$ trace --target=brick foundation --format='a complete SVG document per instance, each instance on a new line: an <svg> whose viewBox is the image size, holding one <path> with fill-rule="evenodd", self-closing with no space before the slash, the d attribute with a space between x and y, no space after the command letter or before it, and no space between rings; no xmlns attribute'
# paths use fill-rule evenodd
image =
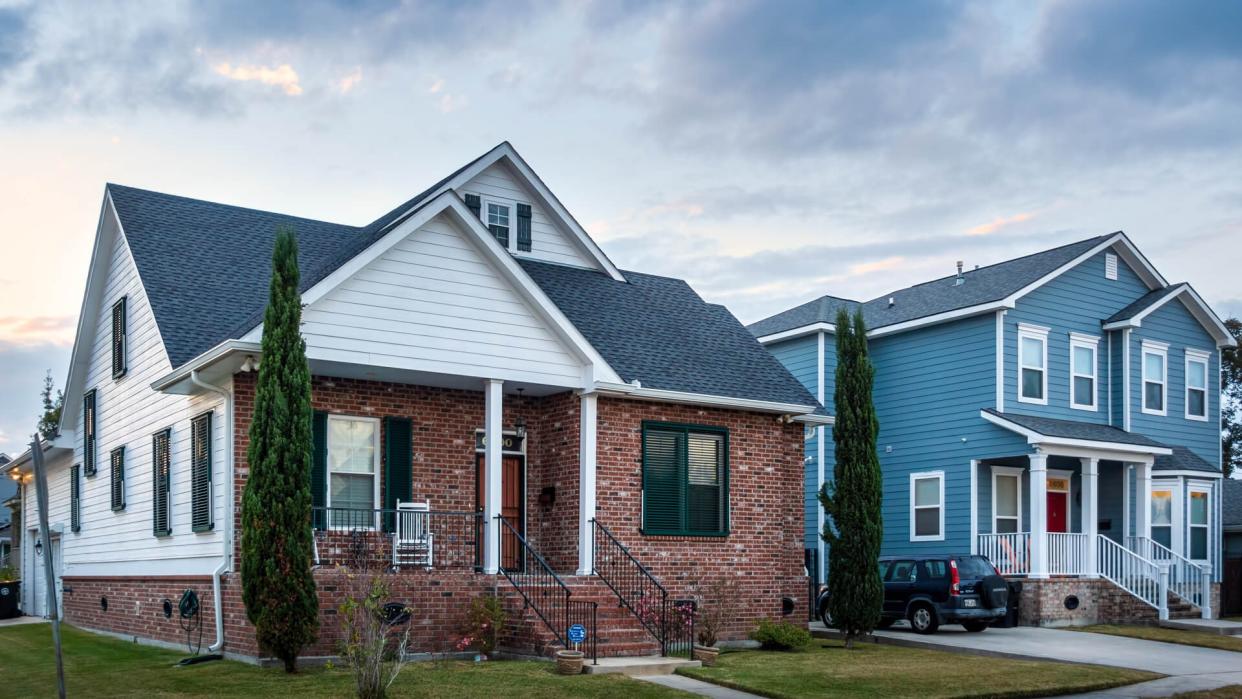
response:
<svg viewBox="0 0 1242 699"><path fill-rule="evenodd" d="M1021 625L1053 627L1116 623L1143 623L1157 621L1157 611L1105 579L1068 578L1052 578L1045 580L1022 579L1023 588L1021 596L1019 615ZM1072 610L1066 608L1066 599L1071 596L1077 597L1078 606Z"/></svg>

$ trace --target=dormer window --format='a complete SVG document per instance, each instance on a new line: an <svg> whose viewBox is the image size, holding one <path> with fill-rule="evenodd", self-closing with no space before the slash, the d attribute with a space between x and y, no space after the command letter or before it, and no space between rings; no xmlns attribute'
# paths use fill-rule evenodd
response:
<svg viewBox="0 0 1242 699"><path fill-rule="evenodd" d="M502 247L520 252L530 252L532 248L532 205L504 199L492 199L490 195L483 195L466 193L463 197L468 209L479 218Z"/></svg>
<svg viewBox="0 0 1242 699"><path fill-rule="evenodd" d="M509 244L510 222L510 208L506 205L488 202L484 221L491 233L503 247L508 248Z"/></svg>

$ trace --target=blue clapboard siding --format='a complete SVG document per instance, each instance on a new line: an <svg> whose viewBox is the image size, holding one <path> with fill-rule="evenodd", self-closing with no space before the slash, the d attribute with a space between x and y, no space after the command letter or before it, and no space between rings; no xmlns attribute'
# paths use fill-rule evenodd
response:
<svg viewBox="0 0 1242 699"><path fill-rule="evenodd" d="M1109 521L1111 526L1107 529L1100 527L1099 533L1109 537L1118 543L1124 544L1124 535L1123 524L1125 519L1124 504L1124 473L1126 466L1120 462L1112 461L1100 461L1098 468L1098 497L1097 502L1098 518L1100 522Z"/></svg>
<svg viewBox="0 0 1242 699"><path fill-rule="evenodd" d="M1213 339L1178 299L1166 304L1142 320L1142 326L1131 331L1131 430L1168 444L1187 447L1211 464L1220 465L1219 418L1219 357ZM1151 415L1142 413L1142 343L1146 339L1169 344L1167 363L1167 411L1165 416ZM1188 420L1185 416L1185 348L1209 352L1208 391L1208 421Z"/></svg>
<svg viewBox="0 0 1242 699"><path fill-rule="evenodd" d="M903 555L921 552L970 552L970 460L979 458L1030 453L1025 440L981 420L979 410L995 404L995 316L990 314L871 340L871 357L877 368L874 395L880 430L878 445L884 480L884 554ZM910 542L909 476L913 473L940 470L945 471L946 541Z"/></svg>
<svg viewBox="0 0 1242 699"><path fill-rule="evenodd" d="M769 345L769 350L812 395L816 395L818 388L817 360L818 356L818 344L817 333ZM804 533L805 547L814 548L818 546L817 526L819 505L816 497L818 478L818 465L815 461L817 450L817 435L805 441L804 480L803 496L804 504ZM825 354L832 353L835 366L835 352L829 336ZM826 453L831 455L831 444L827 444Z"/></svg>
<svg viewBox="0 0 1242 699"><path fill-rule="evenodd" d="M1112 426L1124 429L1124 405L1125 377L1123 366L1125 351L1125 345L1124 332L1119 330L1105 332L1104 344L1105 350L1110 358L1107 366L1110 372L1105 378L1105 382L1110 394L1109 402L1111 422Z"/></svg>

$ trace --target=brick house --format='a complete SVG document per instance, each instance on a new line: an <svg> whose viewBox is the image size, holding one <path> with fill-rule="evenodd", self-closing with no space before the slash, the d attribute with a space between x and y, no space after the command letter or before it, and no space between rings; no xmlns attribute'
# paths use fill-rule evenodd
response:
<svg viewBox="0 0 1242 699"><path fill-rule="evenodd" d="M644 611L655 602L664 615L706 581L726 575L739 583L739 612L724 637L741 639L761 617L805 618L806 579L801 546L803 438L807 427L832 422L814 398L723 307L706 303L683 281L619 270L510 145L504 142L367 226L347 226L107 185L73 354L60 435L48 449L53 547L64 620L78 626L167 643L185 641L177 619L163 610L187 588L199 593L209 648L237 657L261 657L240 601L240 510L269 276L270 244L278 227L291 226L299 238L304 337L313 378L313 528L322 631L310 657L336 653L336 608L364 571L387 577L395 601L412 606L416 650L443 651L459 639L466 604L476 595L497 594L512 610L503 645L514 653L544 653L563 644L568 623L591 626L601 655L657 653L680 641ZM25 586L27 612L46 612L37 584ZM29 454L14 466L29 489ZM32 554L22 557L31 581L40 574Z"/></svg>

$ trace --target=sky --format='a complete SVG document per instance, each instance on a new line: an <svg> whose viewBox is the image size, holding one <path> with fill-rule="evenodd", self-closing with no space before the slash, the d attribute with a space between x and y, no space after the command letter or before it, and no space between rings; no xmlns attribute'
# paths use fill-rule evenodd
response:
<svg viewBox="0 0 1242 699"><path fill-rule="evenodd" d="M1190 281L1221 316L1242 315L1237 269L1242 259L1242 3L1224 1L798 2L731 0L720 2L329 1L97 2L0 1L0 452L19 453L34 427L44 372L63 385L106 181L354 225L364 224L503 140L510 141L620 267L682 278L747 323L824 294L862 299L952 272L960 259L968 268L1123 229L1171 281Z"/></svg>

